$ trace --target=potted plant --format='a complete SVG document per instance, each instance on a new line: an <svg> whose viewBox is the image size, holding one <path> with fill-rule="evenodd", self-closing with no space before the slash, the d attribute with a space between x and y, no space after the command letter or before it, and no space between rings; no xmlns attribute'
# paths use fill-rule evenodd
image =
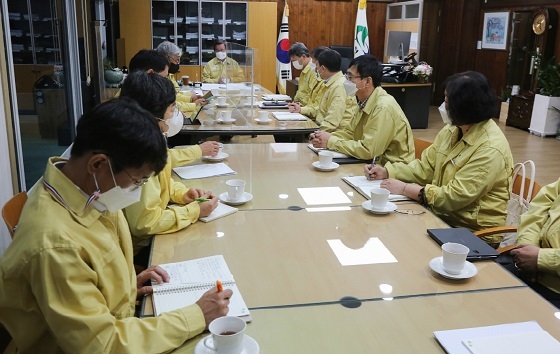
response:
<svg viewBox="0 0 560 354"><path fill-rule="evenodd" d="M104 78L106 87L113 87L118 88L123 79L123 73L120 68L114 66L111 60L106 58L104 61Z"/></svg>
<svg viewBox="0 0 560 354"><path fill-rule="evenodd" d="M417 77L419 83L427 83L430 75L432 74L433 70L431 66L425 62L420 62L417 66L413 68L412 73L413 75Z"/></svg>
<svg viewBox="0 0 560 354"><path fill-rule="evenodd" d="M539 90L535 97L529 130L533 134L543 137L549 135L556 135L558 131L560 123L560 117L555 111L550 109L550 107L560 107L560 64L556 62L554 57L550 61L542 65L538 71L537 82Z"/></svg>

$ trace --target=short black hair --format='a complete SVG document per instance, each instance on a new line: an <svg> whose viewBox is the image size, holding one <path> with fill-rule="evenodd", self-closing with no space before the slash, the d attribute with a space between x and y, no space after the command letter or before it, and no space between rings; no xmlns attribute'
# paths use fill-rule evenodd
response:
<svg viewBox="0 0 560 354"><path fill-rule="evenodd" d="M349 67L355 66L357 71L361 78L371 77L373 81L374 86L377 87L381 85L381 80L383 73L383 67L376 58L370 55L362 55L350 61Z"/></svg>
<svg viewBox="0 0 560 354"><path fill-rule="evenodd" d="M141 168L147 164L157 175L164 168L167 160L167 147L166 140L151 113L140 107L136 101L125 98L118 98L99 104L91 111L83 115L78 121L76 137L71 152L71 157L79 157L92 152L107 154L111 159L113 171L117 173L127 168Z"/></svg>
<svg viewBox="0 0 560 354"><path fill-rule="evenodd" d="M163 119L165 113L168 107L176 101L176 94L175 89L170 80L156 73L149 73L142 71L137 71L128 75L123 84L121 90L120 97L128 97L138 102L140 106L150 112L155 117Z"/></svg>
<svg viewBox="0 0 560 354"><path fill-rule="evenodd" d="M326 49L318 56L317 60L320 66L324 66L328 71L333 72L337 72L341 70L341 58L340 54L336 51L331 49Z"/></svg>
<svg viewBox="0 0 560 354"><path fill-rule="evenodd" d="M323 51L328 50L329 50L329 48L325 46L321 46L314 48L312 51L312 58L314 58L316 60Z"/></svg>
<svg viewBox="0 0 560 354"><path fill-rule="evenodd" d="M293 56L301 57L305 54L308 58L309 56L309 51L306 46L302 43L300 42L295 42L289 49L288 53L290 57Z"/></svg>
<svg viewBox="0 0 560 354"><path fill-rule="evenodd" d="M222 45L223 44L226 48L227 50L227 42L225 40L219 39L214 42L214 50L216 50L216 48L218 45Z"/></svg>
<svg viewBox="0 0 560 354"><path fill-rule="evenodd" d="M168 65L168 60L166 56L156 50L152 50L142 49L130 60L129 67L129 72L131 73L138 70L145 71L151 69L157 73L163 72Z"/></svg>
<svg viewBox="0 0 560 354"><path fill-rule="evenodd" d="M452 121L453 125L461 125L478 123L496 116L498 108L498 99L489 82L483 74L473 71L467 71L450 76L444 83L445 91L447 98L449 115Z"/></svg>

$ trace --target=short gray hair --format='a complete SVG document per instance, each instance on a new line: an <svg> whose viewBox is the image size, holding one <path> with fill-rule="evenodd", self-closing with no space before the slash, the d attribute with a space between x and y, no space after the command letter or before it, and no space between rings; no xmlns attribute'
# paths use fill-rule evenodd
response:
<svg viewBox="0 0 560 354"><path fill-rule="evenodd" d="M300 42L295 42L289 49L289 53L288 51L289 56L295 56L300 57L303 55L307 55L305 56L310 57L308 48L302 43Z"/></svg>
<svg viewBox="0 0 560 354"><path fill-rule="evenodd" d="M156 50L161 53L167 56L179 56L179 58L182 54L182 50L178 46L173 43L168 41L164 41L157 46Z"/></svg>

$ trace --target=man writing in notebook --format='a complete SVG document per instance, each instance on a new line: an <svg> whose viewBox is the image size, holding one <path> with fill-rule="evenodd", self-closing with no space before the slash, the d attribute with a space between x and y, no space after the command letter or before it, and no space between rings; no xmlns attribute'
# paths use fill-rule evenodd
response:
<svg viewBox="0 0 560 354"><path fill-rule="evenodd" d="M143 287L144 282L151 279L159 283L168 280L168 275L158 267L152 267L136 276L133 265L131 238L127 223L120 209L134 202L140 196L141 188L149 176L162 170L167 160L167 149L164 138L152 115L127 98L102 103L78 121L76 136L70 159L50 158L45 173L31 192L22 212L13 241L0 260L0 321L10 334L19 353L150 353L169 352L203 331L213 319L227 314L231 291L214 288L205 293L195 304L153 318L133 318L137 296L151 292L151 287Z"/></svg>

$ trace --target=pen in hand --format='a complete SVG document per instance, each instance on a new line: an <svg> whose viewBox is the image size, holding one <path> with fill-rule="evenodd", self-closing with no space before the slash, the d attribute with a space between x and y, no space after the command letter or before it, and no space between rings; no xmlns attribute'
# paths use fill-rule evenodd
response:
<svg viewBox="0 0 560 354"><path fill-rule="evenodd" d="M210 201L210 199L199 197L200 198L195 198L195 201L201 202L205 202Z"/></svg>
<svg viewBox="0 0 560 354"><path fill-rule="evenodd" d="M217 280L216 283L216 285L218 292L222 292L223 290L223 286L221 282L222 281Z"/></svg>
<svg viewBox="0 0 560 354"><path fill-rule="evenodd" d="M372 160L370 171L371 172L371 171L376 165L376 161L378 160L378 156L374 156ZM372 176L372 175L373 174L369 173L369 178L373 177Z"/></svg>

